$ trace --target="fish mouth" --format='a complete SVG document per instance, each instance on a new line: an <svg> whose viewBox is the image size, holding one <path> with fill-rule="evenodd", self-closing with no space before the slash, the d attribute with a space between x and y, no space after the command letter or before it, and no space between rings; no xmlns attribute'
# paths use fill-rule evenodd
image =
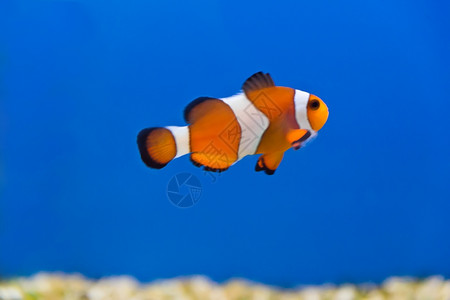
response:
<svg viewBox="0 0 450 300"><path fill-rule="evenodd" d="M292 146L294 150L297 150L301 148L302 147L302 143L308 139L310 136L311 138L311 132L309 131L308 130L306 134L305 134L299 139L291 143Z"/></svg>

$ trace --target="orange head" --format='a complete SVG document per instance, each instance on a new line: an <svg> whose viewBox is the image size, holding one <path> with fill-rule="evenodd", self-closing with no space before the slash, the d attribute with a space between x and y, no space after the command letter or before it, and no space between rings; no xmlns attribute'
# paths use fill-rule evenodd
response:
<svg viewBox="0 0 450 300"><path fill-rule="evenodd" d="M324 102L318 97L312 94L310 94L309 99L307 105L307 116L312 129L316 131L320 130L323 127L327 120L329 115L328 108Z"/></svg>

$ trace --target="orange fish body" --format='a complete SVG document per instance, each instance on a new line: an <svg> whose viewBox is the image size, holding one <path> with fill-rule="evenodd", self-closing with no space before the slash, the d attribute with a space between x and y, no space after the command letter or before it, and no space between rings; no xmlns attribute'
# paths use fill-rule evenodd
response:
<svg viewBox="0 0 450 300"><path fill-rule="evenodd" d="M248 155L261 154L255 167L255 171L263 171L267 174L272 175L278 167L283 157L285 151L292 147L297 150L306 142L315 136L325 123L328 117L328 109L324 102L316 96L302 91L286 87L275 86L270 75L259 72L247 79L242 87L243 93L227 98L219 98L201 97L196 99L185 108L184 117L188 125L151 128L144 129L139 133L137 142L142 159L147 166L158 169L162 168L175 158L188 154L193 164L199 167L203 166L205 170L220 172L226 170L233 164Z"/></svg>

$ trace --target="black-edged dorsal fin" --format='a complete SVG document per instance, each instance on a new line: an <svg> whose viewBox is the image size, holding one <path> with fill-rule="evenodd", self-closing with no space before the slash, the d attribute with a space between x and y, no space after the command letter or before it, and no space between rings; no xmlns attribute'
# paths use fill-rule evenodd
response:
<svg viewBox="0 0 450 300"><path fill-rule="evenodd" d="M198 118L202 116L208 112L211 105L207 105L209 104L207 103L212 104L220 100L216 98L208 97L198 97L188 104L184 110L184 118L187 123L190 124L194 123Z"/></svg>
<svg viewBox="0 0 450 300"><path fill-rule="evenodd" d="M242 87L242 90L247 94L250 92L261 89L275 86L274 82L269 73L264 74L263 72L258 72L249 77L244 83Z"/></svg>

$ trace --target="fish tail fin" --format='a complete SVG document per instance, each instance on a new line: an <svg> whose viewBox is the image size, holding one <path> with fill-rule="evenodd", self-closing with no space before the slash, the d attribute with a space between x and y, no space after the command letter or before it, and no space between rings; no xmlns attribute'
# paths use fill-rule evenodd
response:
<svg viewBox="0 0 450 300"><path fill-rule="evenodd" d="M144 163L151 168L160 169L167 165L173 159L189 153L190 152L189 131L189 126L169 126L167 127L156 127L143 129L138 135L137 142L141 157Z"/></svg>

